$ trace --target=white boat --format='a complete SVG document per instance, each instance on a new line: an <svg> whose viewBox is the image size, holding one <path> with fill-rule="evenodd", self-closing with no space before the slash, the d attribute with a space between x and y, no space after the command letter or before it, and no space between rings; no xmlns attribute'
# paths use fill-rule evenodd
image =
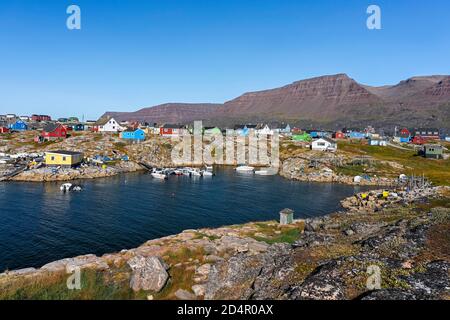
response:
<svg viewBox="0 0 450 320"><path fill-rule="evenodd" d="M75 191L82 191L82 187L77 185L74 185L70 183L65 183L61 185L60 190L64 192Z"/></svg>
<svg viewBox="0 0 450 320"><path fill-rule="evenodd" d="M65 192L70 191L73 185L70 183L65 183L61 185L60 190Z"/></svg>
<svg viewBox="0 0 450 320"><path fill-rule="evenodd" d="M272 168L263 168L254 172L256 173L254 174L259 175L265 176L269 175L273 175L276 174L276 170Z"/></svg>
<svg viewBox="0 0 450 320"><path fill-rule="evenodd" d="M239 172L252 172L256 169L254 167L242 165L243 166L238 166L235 170Z"/></svg>
<svg viewBox="0 0 450 320"><path fill-rule="evenodd" d="M190 168L183 168L182 170L181 168L182 175L186 176L190 176L191 175L190 172Z"/></svg>
<svg viewBox="0 0 450 320"><path fill-rule="evenodd" d="M157 179L166 180L168 179L167 175L163 173L162 173L155 172L151 173L152 177Z"/></svg>
<svg viewBox="0 0 450 320"><path fill-rule="evenodd" d="M184 175L183 170L181 169L176 169L172 172L176 175L179 176Z"/></svg>
<svg viewBox="0 0 450 320"><path fill-rule="evenodd" d="M163 171L162 170L158 170L154 169L151 174L153 178L164 180L167 180L168 178L167 174Z"/></svg>
<svg viewBox="0 0 450 320"><path fill-rule="evenodd" d="M208 171L212 172L213 170L213 166L209 166L205 165L206 172L207 171Z"/></svg>
<svg viewBox="0 0 450 320"><path fill-rule="evenodd" d="M213 175L213 173L209 171L203 170L200 172L203 177L212 177Z"/></svg>
<svg viewBox="0 0 450 320"><path fill-rule="evenodd" d="M189 172L190 172L191 176L201 176L200 170L195 168L194 169L190 169Z"/></svg>

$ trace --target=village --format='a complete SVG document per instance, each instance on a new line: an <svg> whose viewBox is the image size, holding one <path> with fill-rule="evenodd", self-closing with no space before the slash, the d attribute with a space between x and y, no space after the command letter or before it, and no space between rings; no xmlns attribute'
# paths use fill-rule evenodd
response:
<svg viewBox="0 0 450 320"><path fill-rule="evenodd" d="M76 117L61 118L54 120L48 115L19 116L9 114L0 116L0 180L37 181L65 181L78 179L104 177L153 168L174 168L171 152L177 139L194 132L194 124L162 124L133 121L119 121L111 117L103 117L95 121L81 121ZM394 134L390 135L371 127L363 128L345 128L336 131L313 129L302 129L283 122L235 125L231 128L201 127L205 141L213 141L216 135L240 138L260 137L269 139L276 133L280 138L280 168L278 173L286 178L300 181L331 182L352 184L393 186L418 177L439 184L448 184L448 177L438 168L448 166L450 138L441 128L393 128ZM232 164L245 171L267 174L268 167L258 171L258 163L241 163L236 159ZM221 163L195 163L187 161L186 166L210 166ZM154 172L154 177L165 178L167 172L161 170ZM199 170L188 167L190 174L199 174Z"/></svg>

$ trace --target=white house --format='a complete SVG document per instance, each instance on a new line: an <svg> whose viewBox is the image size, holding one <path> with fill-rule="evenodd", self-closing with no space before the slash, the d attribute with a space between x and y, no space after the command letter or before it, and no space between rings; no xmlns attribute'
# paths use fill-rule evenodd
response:
<svg viewBox="0 0 450 320"><path fill-rule="evenodd" d="M270 126L266 124L264 125L259 125L256 130L256 134L259 135L267 135L267 136L275 134L274 133L274 131L269 127Z"/></svg>
<svg viewBox="0 0 450 320"><path fill-rule="evenodd" d="M95 124L94 129L94 131L101 132L112 132L112 133L116 132L120 132L125 130L125 128L120 125L114 118L103 118L105 119L101 119Z"/></svg>
<svg viewBox="0 0 450 320"><path fill-rule="evenodd" d="M337 150L337 145L336 141L326 137L325 137L313 141L311 145L312 150L325 151L329 151L333 152Z"/></svg>

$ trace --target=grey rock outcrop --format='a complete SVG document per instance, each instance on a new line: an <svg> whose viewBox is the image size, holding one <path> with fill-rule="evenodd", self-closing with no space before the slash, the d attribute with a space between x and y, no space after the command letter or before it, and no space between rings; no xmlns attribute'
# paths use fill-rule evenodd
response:
<svg viewBox="0 0 450 320"><path fill-rule="evenodd" d="M149 257L137 256L128 261L128 264L131 268L133 270L130 282L130 287L135 291L141 290L158 292L163 289L169 277L167 272L168 266L158 257L153 256Z"/></svg>

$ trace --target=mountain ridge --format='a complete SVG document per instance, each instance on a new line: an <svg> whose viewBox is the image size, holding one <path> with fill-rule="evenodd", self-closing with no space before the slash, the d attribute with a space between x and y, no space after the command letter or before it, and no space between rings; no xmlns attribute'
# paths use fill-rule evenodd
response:
<svg viewBox="0 0 450 320"><path fill-rule="evenodd" d="M186 123L201 119L210 124L228 126L236 123L280 120L289 121L296 125L320 126L324 128L333 128L341 126L355 126L372 125L385 128L394 125L450 127L450 75L413 76L394 85L378 86L370 86L361 84L344 73L327 75L301 80L276 88L247 92L222 104L206 103L169 103L141 109L135 112L107 112L102 116L115 116L119 121L132 120L145 121L151 123Z"/></svg>

